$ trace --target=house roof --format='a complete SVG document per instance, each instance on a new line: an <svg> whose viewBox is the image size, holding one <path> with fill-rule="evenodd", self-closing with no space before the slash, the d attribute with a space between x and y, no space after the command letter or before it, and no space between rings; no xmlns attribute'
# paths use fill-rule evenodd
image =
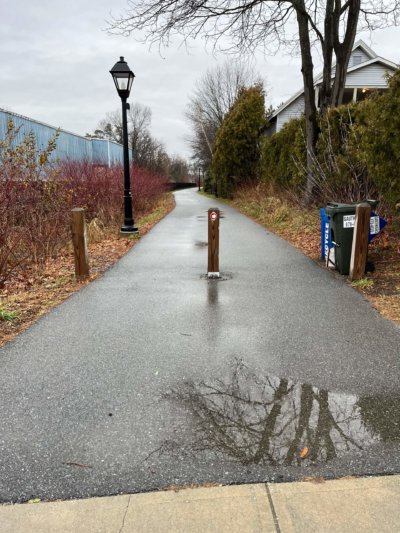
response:
<svg viewBox="0 0 400 533"><path fill-rule="evenodd" d="M383 58L379 56L362 40L358 40L353 46L352 53L360 48L370 59L348 68L346 73L350 73L363 68L372 64L380 63L392 70L399 68L397 64L393 62ZM278 107L272 115L271 114L270 120L274 118L278 115L287 107L293 102L300 96L304 93L304 89L302 89L297 92L289 99ZM322 79L323 73L321 72L314 80L314 84L318 84ZM335 64L332 64L332 70L335 66ZM332 78L335 76L332 74Z"/></svg>
<svg viewBox="0 0 400 533"><path fill-rule="evenodd" d="M372 59L378 56L377 55L363 40L358 40L356 43L355 41L352 51L353 52L359 48L363 50L366 54L368 56Z"/></svg>

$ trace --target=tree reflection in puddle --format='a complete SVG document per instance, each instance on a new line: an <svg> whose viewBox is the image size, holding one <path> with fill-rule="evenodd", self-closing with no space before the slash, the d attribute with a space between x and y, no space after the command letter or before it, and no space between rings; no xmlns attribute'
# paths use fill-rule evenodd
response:
<svg viewBox="0 0 400 533"><path fill-rule="evenodd" d="M187 421L186 428L180 438L178 428L170 428L174 437L165 441L154 453L181 456L211 451L220 456L238 461L243 465L273 465L294 466L306 463L311 464L325 463L352 451L362 450L380 440L399 440L399 427L392 418L399 419L398 397L389 399L389 404L397 407L386 422L392 426L385 431L386 424L381 422L386 398L379 398L379 407L373 398L360 399L355 396L330 392L305 384L297 384L289 380L275 377L263 377L255 374L240 360L236 360L228 380L214 379L197 383L188 380L162 397L184 410Z"/></svg>

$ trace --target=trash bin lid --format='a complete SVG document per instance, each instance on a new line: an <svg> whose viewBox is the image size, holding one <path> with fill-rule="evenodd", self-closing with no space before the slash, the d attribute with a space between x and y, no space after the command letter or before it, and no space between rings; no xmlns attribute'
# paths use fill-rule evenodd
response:
<svg viewBox="0 0 400 533"><path fill-rule="evenodd" d="M326 207L326 214L332 217L336 214L339 213L346 213L355 214L357 204L353 204L339 203L329 202Z"/></svg>
<svg viewBox="0 0 400 533"><path fill-rule="evenodd" d="M375 209L379 202L377 200L367 199L368 200L361 201L354 203L343 203L329 202L326 207L326 214L329 216L333 216L338 213L342 212L342 213L346 212L351 214L355 213L357 205L360 203L367 203L371 205L371 209Z"/></svg>

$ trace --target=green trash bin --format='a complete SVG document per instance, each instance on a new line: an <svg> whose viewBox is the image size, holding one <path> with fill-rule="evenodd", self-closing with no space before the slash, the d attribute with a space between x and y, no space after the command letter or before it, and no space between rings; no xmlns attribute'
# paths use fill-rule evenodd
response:
<svg viewBox="0 0 400 533"><path fill-rule="evenodd" d="M355 216L357 203L349 204L331 202L327 204L325 212L329 216L330 222L330 232L331 240L335 248L335 267L342 275L348 275L350 271L350 265ZM371 209L375 209L378 203L376 200L364 200L371 205Z"/></svg>

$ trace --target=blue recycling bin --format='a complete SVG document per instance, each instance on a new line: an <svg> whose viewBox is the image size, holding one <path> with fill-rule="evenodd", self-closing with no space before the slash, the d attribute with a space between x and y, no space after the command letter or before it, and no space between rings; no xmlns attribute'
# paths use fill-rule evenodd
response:
<svg viewBox="0 0 400 533"><path fill-rule="evenodd" d="M325 208L320 208L320 214L321 236L321 259L325 260L328 256L329 249L333 247L330 232L330 220L327 214Z"/></svg>
<svg viewBox="0 0 400 533"><path fill-rule="evenodd" d="M327 261L328 255L335 263L335 259L329 254L329 250L332 250L334 246L332 240L331 221L329 216L326 211L326 208L320 208L321 250L321 259ZM370 221L369 242L371 242L386 225L387 221L380 217L372 210ZM354 204L354 213L351 208L352 214L346 216L346 227L352 229L355 223L355 209L357 204ZM337 206L339 207L342 204L329 204L327 209ZM368 202L372 204L373 200Z"/></svg>

